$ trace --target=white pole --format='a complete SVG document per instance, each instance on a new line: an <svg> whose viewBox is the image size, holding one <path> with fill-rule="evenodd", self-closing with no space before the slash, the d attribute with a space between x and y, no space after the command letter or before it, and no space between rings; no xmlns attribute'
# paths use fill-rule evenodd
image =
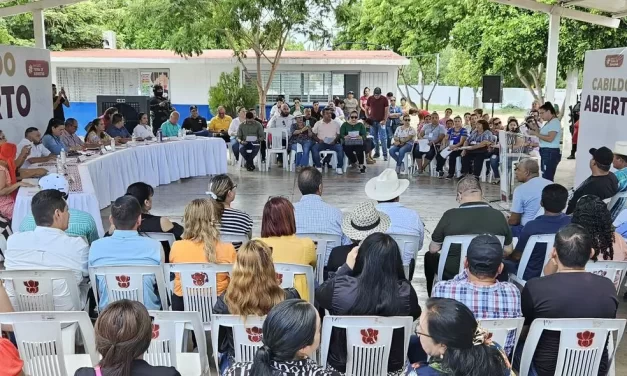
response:
<svg viewBox="0 0 627 376"><path fill-rule="evenodd" d="M44 49L46 48L45 31L44 18L43 9L36 9L32 11L33 17L34 36L35 42L35 47Z"/></svg>
<svg viewBox="0 0 627 376"><path fill-rule="evenodd" d="M545 98L546 101L553 102L555 97L555 93L557 76L558 53L561 13L558 7L549 16L549 29L548 48L546 69Z"/></svg>

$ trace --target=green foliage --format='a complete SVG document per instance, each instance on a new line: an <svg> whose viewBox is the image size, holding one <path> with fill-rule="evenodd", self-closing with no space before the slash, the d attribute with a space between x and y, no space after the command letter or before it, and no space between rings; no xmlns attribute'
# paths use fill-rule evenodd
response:
<svg viewBox="0 0 627 376"><path fill-rule="evenodd" d="M221 73L217 85L209 88L209 106L213 114L216 113L219 106L224 106L227 113L232 116L236 116L238 107L253 108L257 102L258 95L256 87L252 85L240 85L240 69L236 67L232 73Z"/></svg>

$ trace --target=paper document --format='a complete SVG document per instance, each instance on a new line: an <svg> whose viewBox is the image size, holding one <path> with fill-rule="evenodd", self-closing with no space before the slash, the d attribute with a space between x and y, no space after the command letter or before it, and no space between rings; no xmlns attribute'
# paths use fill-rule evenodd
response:
<svg viewBox="0 0 627 376"><path fill-rule="evenodd" d="M324 139L324 143L329 144L331 144L335 139L336 138L330 137L325 137Z"/></svg>
<svg viewBox="0 0 627 376"><path fill-rule="evenodd" d="M353 137L358 137L359 135L359 131L350 131L349 133L348 131L348 136Z"/></svg>
<svg viewBox="0 0 627 376"><path fill-rule="evenodd" d="M430 150L429 141L426 139L419 139L418 141L419 147L419 151L422 152L429 152Z"/></svg>
<svg viewBox="0 0 627 376"><path fill-rule="evenodd" d="M246 140L244 141L250 142L254 142L258 140L258 137L256 136L246 136Z"/></svg>
<svg viewBox="0 0 627 376"><path fill-rule="evenodd" d="M444 159L445 159L453 152L450 149L450 147L447 147L440 152L440 156Z"/></svg>

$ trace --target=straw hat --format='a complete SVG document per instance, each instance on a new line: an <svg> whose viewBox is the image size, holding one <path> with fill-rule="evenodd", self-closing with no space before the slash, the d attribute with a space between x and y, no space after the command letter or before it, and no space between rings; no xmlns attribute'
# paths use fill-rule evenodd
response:
<svg viewBox="0 0 627 376"><path fill-rule="evenodd" d="M390 217L386 214L377 210L375 201L369 200L359 204L349 213L344 216L342 226L342 230L345 235L351 239L356 240L362 240L374 233L380 232L385 233L391 225Z"/></svg>
<svg viewBox="0 0 627 376"><path fill-rule="evenodd" d="M618 154L620 155L627 156L627 141L618 141L615 143L615 147L613 151L614 154Z"/></svg>
<svg viewBox="0 0 627 376"><path fill-rule="evenodd" d="M409 180L403 179L398 179L398 176L395 170L389 168L385 170L378 176L369 180L365 187L365 191L368 198L378 201L388 201L400 196L409 186Z"/></svg>

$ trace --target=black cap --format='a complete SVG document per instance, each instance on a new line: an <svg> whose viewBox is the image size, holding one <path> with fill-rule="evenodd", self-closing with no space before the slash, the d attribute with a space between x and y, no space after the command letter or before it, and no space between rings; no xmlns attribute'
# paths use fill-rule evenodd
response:
<svg viewBox="0 0 627 376"><path fill-rule="evenodd" d="M595 161L599 164L605 166L610 166L613 161L613 152L609 148L605 147L599 148L591 148L589 151Z"/></svg>
<svg viewBox="0 0 627 376"><path fill-rule="evenodd" d="M474 238L469 245L467 252L467 259L469 266L473 271L495 276L503 260L503 247L497 236L485 234L487 235L480 235Z"/></svg>
<svg viewBox="0 0 627 376"><path fill-rule="evenodd" d="M374 90L374 94L376 94L380 95L381 93L381 89L380 87L376 87Z"/></svg>
<svg viewBox="0 0 627 376"><path fill-rule="evenodd" d="M190 111L197 110L197 106L193 105L192 106L191 105L189 109Z"/></svg>

